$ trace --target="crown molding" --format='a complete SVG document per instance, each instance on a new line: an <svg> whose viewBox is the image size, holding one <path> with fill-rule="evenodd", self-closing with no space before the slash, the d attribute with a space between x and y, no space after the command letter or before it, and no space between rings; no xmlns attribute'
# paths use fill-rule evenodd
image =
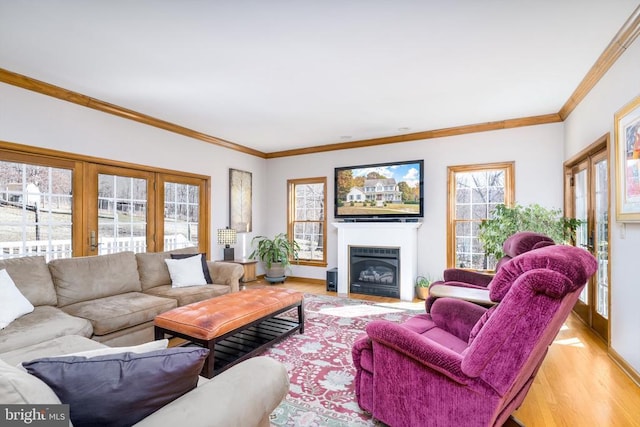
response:
<svg viewBox="0 0 640 427"><path fill-rule="evenodd" d="M556 113L543 115L489 122L432 130L400 135L341 143L328 144L304 148L267 153L267 158L274 158L340 150L366 147L428 139L440 138L473 133L527 126L561 122L560 116Z"/></svg>
<svg viewBox="0 0 640 427"><path fill-rule="evenodd" d="M209 135L169 122L138 112L66 89L13 72L0 67L0 81L12 85L83 106L138 122L209 143L259 157L266 158L265 153L213 136Z"/></svg>
<svg viewBox="0 0 640 427"><path fill-rule="evenodd" d="M640 6L638 6L611 41L572 94L560 110L559 114L563 121L564 121L593 88L597 83L640 34Z"/></svg>

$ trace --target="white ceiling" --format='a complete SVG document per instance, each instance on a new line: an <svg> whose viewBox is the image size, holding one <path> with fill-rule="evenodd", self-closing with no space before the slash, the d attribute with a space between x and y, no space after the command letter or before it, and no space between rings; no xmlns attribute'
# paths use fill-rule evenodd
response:
<svg viewBox="0 0 640 427"><path fill-rule="evenodd" d="M0 67L266 153L290 149L367 139L558 112L638 4L637 0L248 0L209 1L201 0L0 0Z"/></svg>

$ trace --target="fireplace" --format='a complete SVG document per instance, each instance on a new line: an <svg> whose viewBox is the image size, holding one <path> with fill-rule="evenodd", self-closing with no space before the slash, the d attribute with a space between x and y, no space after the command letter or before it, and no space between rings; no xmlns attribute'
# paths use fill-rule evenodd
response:
<svg viewBox="0 0 640 427"><path fill-rule="evenodd" d="M398 262L396 279L398 283L400 299L404 301L412 301L414 297L418 255L417 248L417 231L422 222L381 222L377 223L357 222L335 222L331 224L336 228L338 233L337 246L337 253L338 283L337 290L339 295L348 295L350 291L350 248L357 246L365 247L394 248L399 249L399 254L402 258Z"/></svg>
<svg viewBox="0 0 640 427"><path fill-rule="evenodd" d="M399 277L399 262L400 248L372 247L368 246L364 247L352 246L349 249L350 271L349 292L354 293L400 298Z"/></svg>

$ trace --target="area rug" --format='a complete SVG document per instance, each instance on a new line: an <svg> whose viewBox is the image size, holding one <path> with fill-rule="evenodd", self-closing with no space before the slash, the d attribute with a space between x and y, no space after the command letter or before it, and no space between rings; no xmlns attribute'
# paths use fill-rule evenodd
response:
<svg viewBox="0 0 640 427"><path fill-rule="evenodd" d="M367 323L378 318L400 323L419 312L424 312L424 303L413 304L409 303L376 304L371 302L319 295L306 294L305 299L305 334L295 334L266 351L264 355L271 357L283 363L287 368L291 382L289 394L271 415L271 426L339 427L346 426L383 426L361 410L356 402L354 384L355 371L351 354L351 348L356 339L361 336ZM294 310L283 315L296 320L297 314Z"/></svg>

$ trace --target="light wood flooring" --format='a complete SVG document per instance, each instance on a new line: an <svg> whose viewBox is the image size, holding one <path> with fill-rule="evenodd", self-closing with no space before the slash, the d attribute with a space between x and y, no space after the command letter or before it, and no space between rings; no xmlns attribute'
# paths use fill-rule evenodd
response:
<svg viewBox="0 0 640 427"><path fill-rule="evenodd" d="M606 345L576 317L571 314L548 353L523 404L513 415L526 427L550 427L557 426L580 427L601 427L612 426L629 427L640 426L640 388L608 357ZM253 282L247 286L273 286L290 288L309 293L337 296L336 292L326 292L324 285L288 278L285 284L270 285L263 281ZM379 302L394 302L398 299L353 294L353 298Z"/></svg>

